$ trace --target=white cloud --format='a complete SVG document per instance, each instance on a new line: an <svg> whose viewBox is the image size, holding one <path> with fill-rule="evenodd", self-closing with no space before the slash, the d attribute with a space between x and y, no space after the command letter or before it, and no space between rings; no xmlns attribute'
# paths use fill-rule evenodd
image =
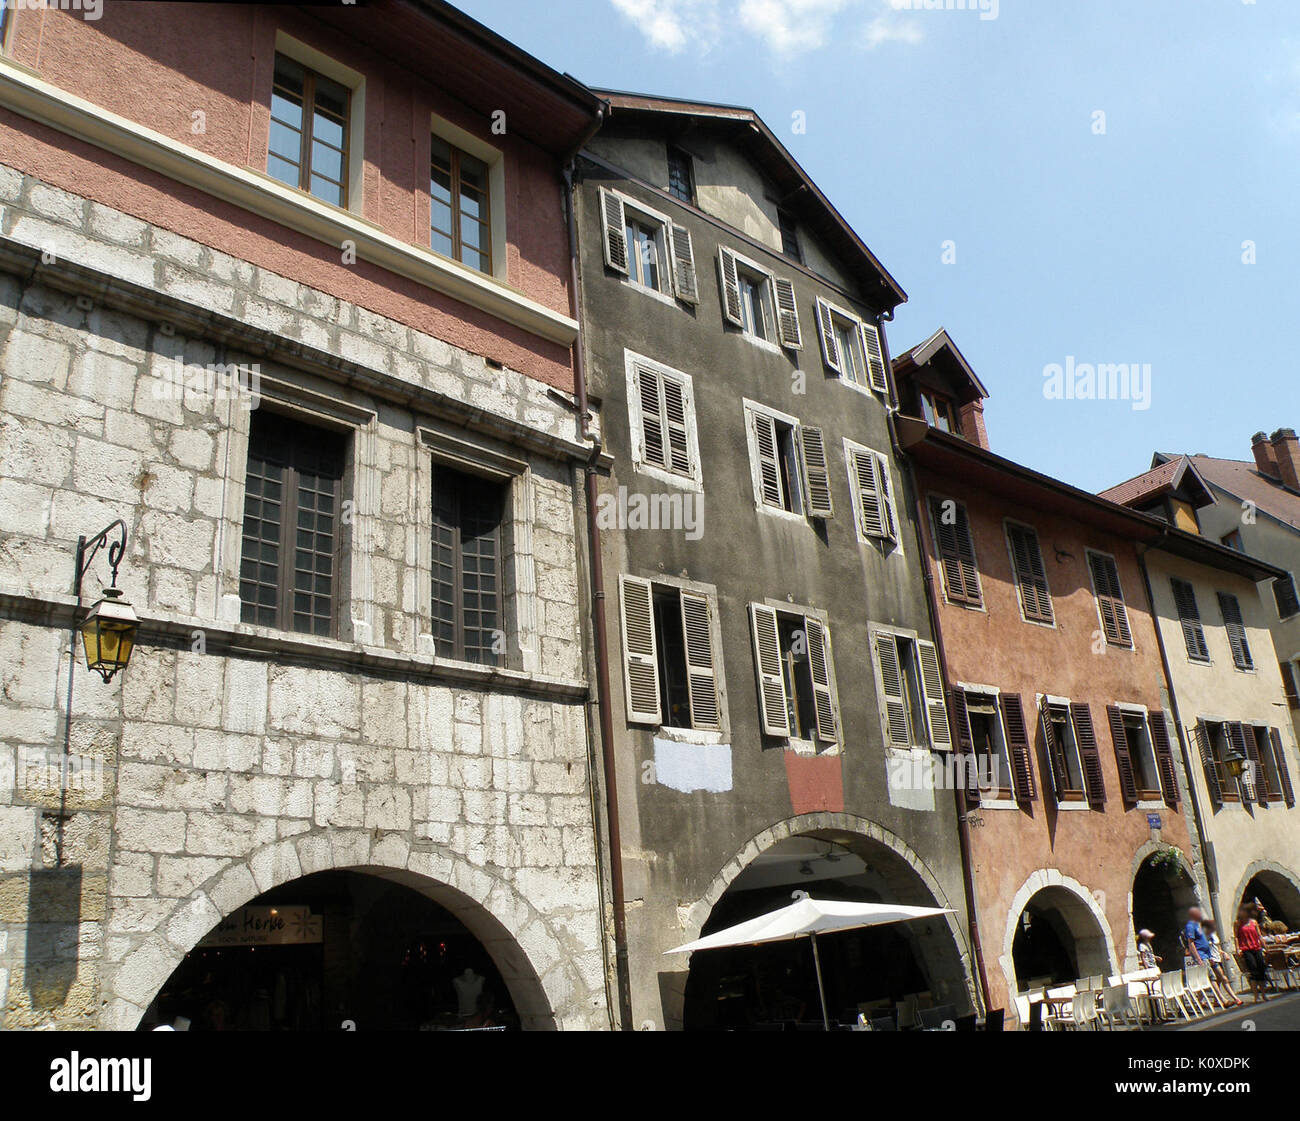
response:
<svg viewBox="0 0 1300 1121"><path fill-rule="evenodd" d="M892 0L611 0L612 6L635 26L652 47L676 54L690 47L706 53L726 35L736 40L743 36L754 38L774 54L787 57L821 49L833 42L839 17L854 9L868 7L880 12L861 29L858 41L869 50L888 42L918 43L922 37L919 25L892 8Z"/></svg>

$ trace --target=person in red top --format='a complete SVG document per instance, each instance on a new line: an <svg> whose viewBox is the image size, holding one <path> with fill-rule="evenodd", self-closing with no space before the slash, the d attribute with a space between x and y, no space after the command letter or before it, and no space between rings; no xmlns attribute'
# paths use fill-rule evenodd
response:
<svg viewBox="0 0 1300 1121"><path fill-rule="evenodd" d="M1252 992L1256 1003L1267 999L1264 989L1268 982L1268 969L1263 952L1263 943L1259 928L1252 909L1243 906L1239 909L1235 928L1237 947L1250 980Z"/></svg>

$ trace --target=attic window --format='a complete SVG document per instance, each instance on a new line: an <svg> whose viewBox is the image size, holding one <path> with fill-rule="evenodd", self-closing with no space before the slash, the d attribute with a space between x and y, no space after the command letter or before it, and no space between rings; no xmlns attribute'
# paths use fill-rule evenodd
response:
<svg viewBox="0 0 1300 1121"><path fill-rule="evenodd" d="M695 190L692 157L678 147L670 146L667 152L669 193L679 200L693 205L695 201Z"/></svg>
<svg viewBox="0 0 1300 1121"><path fill-rule="evenodd" d="M923 416L928 424L945 432L961 435L955 405L951 398L928 389L922 389L920 394Z"/></svg>
<svg viewBox="0 0 1300 1121"><path fill-rule="evenodd" d="M793 259L802 263L803 259L799 238L797 225L793 216L788 210L778 209L778 222L781 241L782 252Z"/></svg>

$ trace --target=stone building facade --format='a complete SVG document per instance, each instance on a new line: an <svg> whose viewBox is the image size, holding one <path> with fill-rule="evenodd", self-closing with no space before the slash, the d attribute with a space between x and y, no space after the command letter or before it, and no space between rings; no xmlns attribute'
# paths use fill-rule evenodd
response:
<svg viewBox="0 0 1300 1121"><path fill-rule="evenodd" d="M526 1027L608 1027L601 904L588 736L576 466L589 456L572 401L571 318L560 159L595 121L596 100L447 7L375 4L361 29L341 14L196 6L151 27L145 6L107 6L98 25L69 12L19 10L0 59L0 1022L5 1026L136 1028L172 975L223 920L320 874L347 871L437 905L437 922L463 931L506 990L493 994ZM295 64L353 85L349 208L285 186L264 170L273 64L287 51ZM71 593L77 538L124 519L128 541L118 583L142 620L128 667L106 684L83 663L70 676ZM427 163L438 138L474 150L491 182L493 265L484 272L430 250ZM469 616L438 614L439 526L459 531L455 581L467 564L469 534L435 500L452 485L500 501L489 562L494 612L479 619L471 649ZM307 586L282 586L273 623L256 612L257 546L250 524L292 492L299 536L286 565L309 566ZM434 43L458 66L475 68L492 91L412 80L406 55ZM187 40L239 46L186 71ZM87 604L109 575L101 550L87 576ZM319 1009L322 1026L357 1017L344 1003ZM509 132L491 125L494 107L511 112Z"/></svg>

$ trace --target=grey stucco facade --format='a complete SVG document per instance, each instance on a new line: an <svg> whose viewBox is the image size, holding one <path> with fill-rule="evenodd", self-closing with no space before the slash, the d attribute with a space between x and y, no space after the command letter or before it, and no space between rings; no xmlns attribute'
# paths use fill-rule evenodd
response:
<svg viewBox="0 0 1300 1121"><path fill-rule="evenodd" d="M699 935L724 891L774 846L804 837L834 842L867 861L874 898L954 908L955 916L909 934L937 999L968 1009L974 1000L955 807L951 789L926 789L905 776L944 755L917 733L914 747L890 748L872 647L879 631L925 642L931 639L909 481L892 453L888 417L890 395L829 371L818 339L817 298L870 324L883 309L878 292L868 302L850 264L836 259L818 237L801 229L801 263L782 253L776 204L754 159L704 124L680 141L692 158L696 201L688 204L668 193L668 133L646 126L621 132L619 109L580 162L577 217L581 234L581 316L590 393L602 409L604 450L614 463L600 485L611 685L627 893L633 1025L681 1027L689 963L663 952ZM689 595L707 604L719 712L655 719L629 711L628 654L627 576L655 597ZM774 610L778 621L800 617L825 638L835 734L766 735L756 662L754 603ZM659 252L675 249L673 225L689 232L697 292L687 294L661 273L657 292L608 260L605 208L614 196L629 223L666 221ZM801 494L795 512L765 501L754 412L774 417L777 433L815 429L825 453L831 516L812 516L805 462L787 463L780 487ZM791 281L802 347L785 345L774 322L765 340L726 321L718 251L737 253L742 274ZM678 472L660 467L644 428L643 370L684 384L688 416ZM871 449L889 474L896 540L864 534L851 449ZM635 517L656 504L685 514L672 524ZM655 631L662 689L664 625Z"/></svg>

